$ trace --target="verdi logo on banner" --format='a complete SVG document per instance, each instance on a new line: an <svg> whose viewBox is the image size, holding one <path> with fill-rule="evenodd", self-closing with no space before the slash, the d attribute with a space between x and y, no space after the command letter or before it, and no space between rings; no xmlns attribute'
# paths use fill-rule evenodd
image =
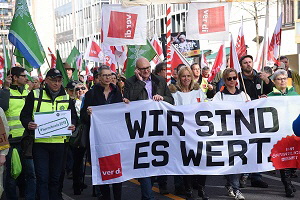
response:
<svg viewBox="0 0 300 200"><path fill-rule="evenodd" d="M122 171L120 154L119 152L118 154L116 154L99 158L98 158L100 169L101 176L103 181L112 179L117 178L122 176Z"/></svg>
<svg viewBox="0 0 300 200"><path fill-rule="evenodd" d="M199 30L199 34L204 34L217 32L221 32L226 30L225 27L225 22L224 13L225 7L223 6L219 6L221 7L207 8L198 10L198 14Z"/></svg>
<svg viewBox="0 0 300 200"><path fill-rule="evenodd" d="M99 54L101 50L99 46L100 45L97 45L93 40L92 43L89 55L91 57L98 57Z"/></svg>
<svg viewBox="0 0 300 200"><path fill-rule="evenodd" d="M125 12L111 11L110 15L110 19L108 33L108 37L117 38L132 39L134 38L137 20L138 14L129 13Z"/></svg>

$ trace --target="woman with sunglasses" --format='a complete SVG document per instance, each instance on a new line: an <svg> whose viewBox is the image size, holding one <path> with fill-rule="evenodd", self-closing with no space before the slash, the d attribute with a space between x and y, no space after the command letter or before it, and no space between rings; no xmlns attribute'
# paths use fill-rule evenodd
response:
<svg viewBox="0 0 300 200"><path fill-rule="evenodd" d="M183 66L185 67L181 67L178 73L178 77L176 85L171 84L169 87L175 102L175 106L182 105L186 105L196 103L203 102L206 96L202 91L199 84L194 82L194 78L193 73L190 67ZM183 178L184 185L185 187L186 199L190 200L195 199L193 193L192 182L195 178L198 191L198 196L204 200L208 200L209 198L205 191L206 175L184 175ZM177 185L180 180L179 176L174 176L174 181ZM179 184L177 187L180 188ZM175 187L176 189L176 184Z"/></svg>
<svg viewBox="0 0 300 200"><path fill-rule="evenodd" d="M74 195L80 195L82 190L86 188L88 186L83 183L84 176L83 171L83 161L84 155L86 151L86 148L81 146L74 146L73 144L73 167L72 171L73 175L73 185ZM77 83L74 87L74 95L75 99L74 100L75 104L76 112L80 120L80 111L82 104L83 98L85 94L88 90L84 84L82 83ZM79 129L80 125L77 126L78 130L76 131L83 131L83 129Z"/></svg>
<svg viewBox="0 0 300 200"><path fill-rule="evenodd" d="M223 75L223 79L225 82L224 86L222 86L219 92L217 92L212 101L236 101L243 102L250 101L250 97L242 91L240 90L236 87L237 83L237 79L238 75L236 70L231 68L228 68L224 70ZM241 192L239 182L241 174L231 174L229 175L225 175L225 177L227 181L226 186L225 186L227 190L229 196L234 197L238 200L244 200L245 198Z"/></svg>
<svg viewBox="0 0 300 200"><path fill-rule="evenodd" d="M286 70L277 70L273 75L273 81L275 85L275 87L273 87L273 91L267 95L268 97L277 96L297 96L299 95L294 89L292 86L288 86L288 74ZM281 180L285 188L286 197L294 197L295 195L296 190L294 186L291 181L291 177L292 178L294 173L296 173L296 169L290 168L286 168L288 169L280 169Z"/></svg>
<svg viewBox="0 0 300 200"><path fill-rule="evenodd" d="M101 66L98 70L97 75L100 83L95 84L93 88L87 92L84 99L84 103L80 113L81 113L81 118L86 125L90 128L90 117L92 113L92 108L89 106L96 106L108 104L118 103L123 101L122 95L117 86L111 83L112 73L109 66ZM114 200L121 200L122 188L122 183L116 183L112 184ZM100 185L100 191L103 196L102 197L103 200L110 200L111 198L110 187L109 183L104 185Z"/></svg>

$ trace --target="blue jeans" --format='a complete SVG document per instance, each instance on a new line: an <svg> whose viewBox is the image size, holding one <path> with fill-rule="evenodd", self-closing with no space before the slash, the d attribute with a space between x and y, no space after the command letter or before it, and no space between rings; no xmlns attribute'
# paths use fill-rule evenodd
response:
<svg viewBox="0 0 300 200"><path fill-rule="evenodd" d="M45 200L55 200L59 199L59 180L62 169L62 165L64 152L64 143L34 143L33 148L33 155L36 172L37 180L37 191L38 199Z"/></svg>
<svg viewBox="0 0 300 200"><path fill-rule="evenodd" d="M238 190L240 190L239 186L239 182L241 175L242 174L232 174L228 175L225 175L225 177L227 181L226 186L231 186L233 189L234 193Z"/></svg>
<svg viewBox="0 0 300 200"><path fill-rule="evenodd" d="M12 147L10 148L8 153L6 157L6 173L5 186L5 190L6 198L10 200L18 200L18 197L16 189L18 181L19 182L24 182L25 188L25 199L28 200L35 200L36 190L36 179L34 166L33 161L33 159L26 159L22 158L21 149L21 145L19 144L12 144ZM11 165L12 151L14 147L18 150L22 165L22 171L20 175L17 179L14 179L11 175Z"/></svg>
<svg viewBox="0 0 300 200"><path fill-rule="evenodd" d="M145 178L141 178L137 180L140 182L141 186L141 190L142 198L140 199L145 200L154 200L154 196L152 191L153 181L152 183L152 179L151 177L147 177Z"/></svg>

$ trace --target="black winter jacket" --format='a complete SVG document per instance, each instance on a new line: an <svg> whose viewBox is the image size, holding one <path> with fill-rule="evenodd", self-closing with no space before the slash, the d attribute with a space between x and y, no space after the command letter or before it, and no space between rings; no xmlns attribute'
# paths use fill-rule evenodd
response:
<svg viewBox="0 0 300 200"><path fill-rule="evenodd" d="M251 100L253 100L258 99L261 94L262 96L261 89L262 85L262 81L260 78L258 73L254 70L253 69L254 73L253 80L248 79L246 76L242 74L242 75L246 89L247 94L250 96ZM272 92L274 85L272 81L270 80L269 79L269 84L265 84L267 83L263 82L263 94L268 94L268 93ZM243 85L244 84L240 83L240 89L245 92L244 89ZM241 80L241 73L239 73L239 80Z"/></svg>
<svg viewBox="0 0 300 200"><path fill-rule="evenodd" d="M104 90L104 86L103 88L100 84L96 84L93 88L86 93L84 99L83 106L80 112L80 117L82 122L88 125L90 125L90 117L87 113L87 108L90 106L95 106L109 104L122 102L123 101L121 92L119 90L114 84L110 84L111 89L112 89L108 96L108 99L105 99Z"/></svg>

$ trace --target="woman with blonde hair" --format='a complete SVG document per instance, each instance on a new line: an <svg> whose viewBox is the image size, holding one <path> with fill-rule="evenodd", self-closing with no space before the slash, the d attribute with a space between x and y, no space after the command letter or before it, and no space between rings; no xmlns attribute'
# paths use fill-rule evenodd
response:
<svg viewBox="0 0 300 200"><path fill-rule="evenodd" d="M170 90L174 99L175 105L176 106L181 105L185 105L202 102L205 100L206 96L202 91L200 88L199 84L194 82L194 78L193 73L190 67L184 66L185 67L181 67L178 73L178 77L176 85L171 84L169 87ZM205 189L206 175L187 175L183 176L184 186L185 184L186 199L194 199L193 196L192 179L196 179L197 184L198 188L198 196L203 198L201 199L206 200L210 199L209 198L205 191Z"/></svg>

